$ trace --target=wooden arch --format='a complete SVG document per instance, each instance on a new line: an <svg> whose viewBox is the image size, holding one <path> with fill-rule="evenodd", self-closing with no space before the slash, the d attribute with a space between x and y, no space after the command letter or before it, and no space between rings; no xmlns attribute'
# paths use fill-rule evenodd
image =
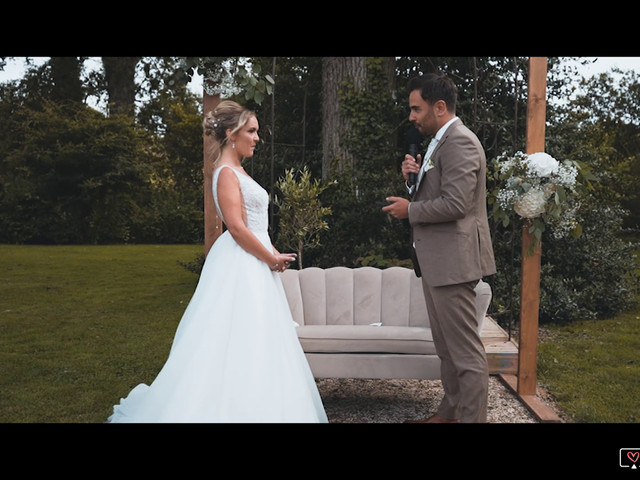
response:
<svg viewBox="0 0 640 480"><path fill-rule="evenodd" d="M512 375L501 375L504 382L512 389L539 420L543 422L560 422L560 418L546 406L537 396L537 367L538 323L540 292L541 242L538 243L532 255L527 252L533 241L533 235L524 227L522 235L522 258L520 332L517 378ZM545 147L547 57L530 57L529 65L527 113L527 128L526 149L527 153L543 152ZM223 231L222 222L217 214L212 195L212 175L213 165L209 155L210 141L205 137L203 142L204 172L204 224L205 228L204 249L205 256ZM203 113L214 110L220 101L219 95L210 95L203 91Z"/></svg>

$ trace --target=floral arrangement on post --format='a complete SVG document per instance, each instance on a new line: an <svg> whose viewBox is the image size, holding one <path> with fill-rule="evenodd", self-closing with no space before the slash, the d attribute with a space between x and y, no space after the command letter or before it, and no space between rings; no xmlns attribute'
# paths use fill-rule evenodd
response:
<svg viewBox="0 0 640 480"><path fill-rule="evenodd" d="M583 165L575 161L567 160L560 162L547 153L541 152L528 154L518 151L512 157L504 154L493 160L493 178L498 184L489 197L489 203L493 205L492 216L506 227L511 221L515 212L534 236L534 246L540 241L543 232L549 227L555 238L563 238L569 235L579 237L582 231L577 215L580 204L580 197L586 188L592 188L589 180L593 178Z"/></svg>

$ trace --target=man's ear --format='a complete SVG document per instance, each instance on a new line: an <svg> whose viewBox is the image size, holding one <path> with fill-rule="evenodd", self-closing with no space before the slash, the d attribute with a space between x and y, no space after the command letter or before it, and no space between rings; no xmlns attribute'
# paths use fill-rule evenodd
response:
<svg viewBox="0 0 640 480"><path fill-rule="evenodd" d="M445 101L443 100L439 100L435 102L434 107L435 112L438 117L447 113L447 106Z"/></svg>

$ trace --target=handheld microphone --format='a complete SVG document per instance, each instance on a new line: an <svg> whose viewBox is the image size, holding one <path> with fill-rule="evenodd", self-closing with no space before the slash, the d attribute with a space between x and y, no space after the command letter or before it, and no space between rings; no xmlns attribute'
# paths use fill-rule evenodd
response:
<svg viewBox="0 0 640 480"><path fill-rule="evenodd" d="M419 147L422 142L422 137L419 131L414 127L409 129L406 135L407 153L413 157L417 161L416 157L417 157ZM409 173L409 181L410 185L417 185L417 173Z"/></svg>

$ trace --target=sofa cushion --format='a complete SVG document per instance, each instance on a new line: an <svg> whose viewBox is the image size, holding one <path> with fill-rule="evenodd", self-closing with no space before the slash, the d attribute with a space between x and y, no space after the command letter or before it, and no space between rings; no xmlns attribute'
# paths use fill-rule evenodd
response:
<svg viewBox="0 0 640 480"><path fill-rule="evenodd" d="M394 267L382 270L370 267L351 269L344 267L334 267L327 269L310 267L302 270L287 270L281 274L282 281L294 321L301 325L368 325L372 323L381 323L386 326L399 326L428 327L429 323L421 281L410 268Z"/></svg>
<svg viewBox="0 0 640 480"><path fill-rule="evenodd" d="M366 325L300 325L296 330L304 351L308 353L390 353L436 355L430 328L419 327L376 326Z"/></svg>
<svg viewBox="0 0 640 480"><path fill-rule="evenodd" d="M377 322L387 326L429 327L429 320L422 289L421 279L415 276L413 270L401 267L393 267L383 270L370 267L351 269L344 267L335 267L324 270L316 267L312 267L301 270L287 270L280 275L294 321L301 325L369 325ZM491 301L491 287L486 282L480 281L476 287L476 306L479 332L481 331L485 315Z"/></svg>

